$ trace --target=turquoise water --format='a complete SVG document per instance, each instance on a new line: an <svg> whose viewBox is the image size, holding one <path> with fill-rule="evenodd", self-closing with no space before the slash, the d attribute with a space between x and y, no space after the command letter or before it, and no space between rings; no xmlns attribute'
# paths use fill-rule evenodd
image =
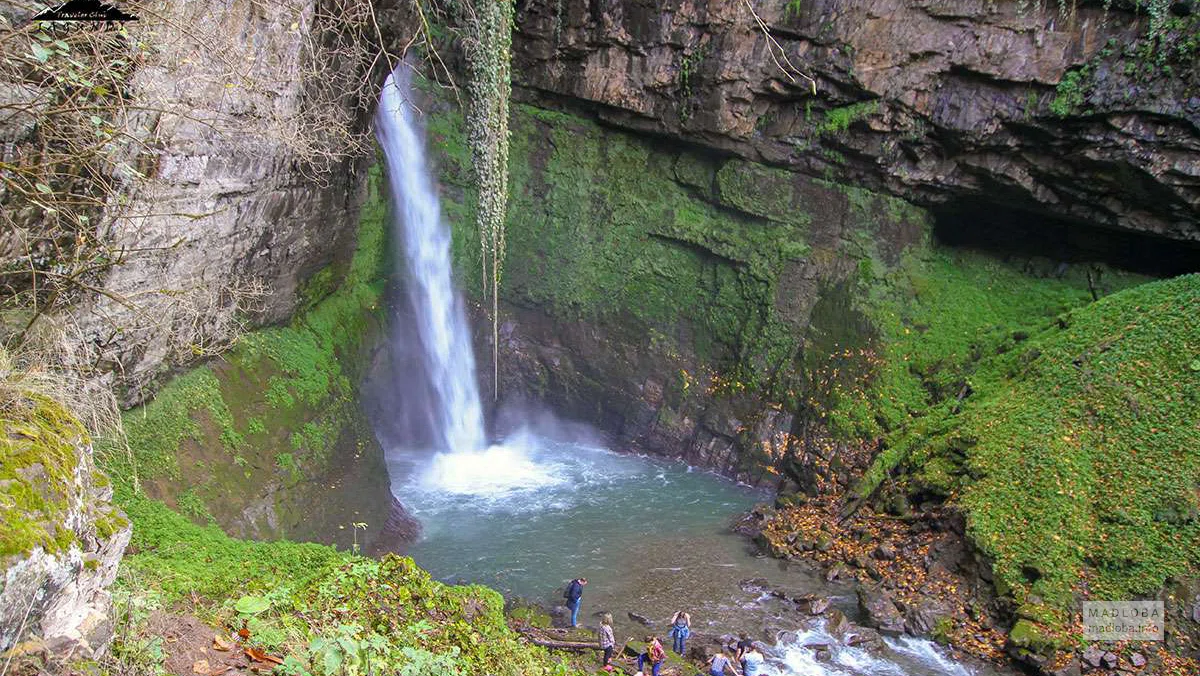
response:
<svg viewBox="0 0 1200 676"><path fill-rule="evenodd" d="M477 452L441 453L391 451L389 457L394 492L423 524L423 536L407 553L436 577L447 582L483 583L505 593L549 605L562 604L561 591L572 577L588 577L579 622L594 627L601 612L613 612L618 641L652 632L663 635L673 611L684 609L692 615L694 632L716 636L746 631L771 646L767 653L775 674L815 676L982 676L996 672L982 666L956 663L932 643L911 639L890 640L880 652L839 646L808 618L763 591L764 584L796 594L811 593L827 596L852 617L857 612L853 587L828 582L808 567L757 556L745 538L730 531L731 520L771 494L675 462L618 453L593 445L556 441L523 433L502 444ZM832 662L818 662L805 643L835 643ZM650 620L650 629L629 619L631 611Z"/></svg>

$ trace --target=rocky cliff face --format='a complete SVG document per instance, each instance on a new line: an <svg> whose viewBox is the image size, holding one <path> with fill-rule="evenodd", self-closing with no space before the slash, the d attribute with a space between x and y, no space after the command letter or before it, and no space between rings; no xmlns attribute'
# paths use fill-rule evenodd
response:
<svg viewBox="0 0 1200 676"><path fill-rule="evenodd" d="M1026 213L1009 220L1062 219L1103 229L1121 229L1192 243L1200 242L1200 97L1196 37L1200 26L1188 3L1178 3L1159 44L1145 37L1149 18L1113 7L1109 12L1082 2L1067 16L1052 2L1044 6L980 0L807 0L803 2L702 0L603 0L586 4L530 0L520 6L515 53L518 95L545 105L598 107L600 119L629 129L666 136L813 175L869 186L929 206L944 205L976 215L1004 208Z"/></svg>
<svg viewBox="0 0 1200 676"><path fill-rule="evenodd" d="M43 397L32 397L9 406L0 419L0 437L5 459L0 481L4 533L0 540L0 652L15 647L13 655L44 652L62 659L98 657L103 654L112 635L111 599L107 589L116 578L117 567L132 534L126 518L110 503L113 488L93 464L91 447L82 428L63 408Z"/></svg>

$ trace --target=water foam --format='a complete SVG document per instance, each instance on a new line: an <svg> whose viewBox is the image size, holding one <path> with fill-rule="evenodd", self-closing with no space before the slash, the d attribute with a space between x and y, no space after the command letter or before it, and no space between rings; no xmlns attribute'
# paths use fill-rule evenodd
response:
<svg viewBox="0 0 1200 676"><path fill-rule="evenodd" d="M531 457L528 446L519 442L494 445L483 450L437 454L420 480L421 489L492 499L508 498L516 492L542 489L568 483L568 478L561 473L559 464L540 462Z"/></svg>

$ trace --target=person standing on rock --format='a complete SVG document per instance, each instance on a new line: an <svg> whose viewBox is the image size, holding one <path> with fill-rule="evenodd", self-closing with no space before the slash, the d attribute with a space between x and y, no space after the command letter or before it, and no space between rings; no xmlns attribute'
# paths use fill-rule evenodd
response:
<svg viewBox="0 0 1200 676"><path fill-rule="evenodd" d="M739 640L736 646L736 650L733 658L740 663L745 653L753 647L753 642L745 632L741 632L739 635Z"/></svg>
<svg viewBox="0 0 1200 676"><path fill-rule="evenodd" d="M647 644L646 651L638 655L637 662L638 671L644 673L644 667L645 663L649 662L651 666L651 676L659 676L661 668L666 659L666 652L659 640L656 636L649 636L646 638Z"/></svg>
<svg viewBox="0 0 1200 676"><path fill-rule="evenodd" d="M670 621L671 626L670 633L673 639L673 649L678 655L683 656L686 648L686 640L690 635L690 615L684 611L680 610L673 615Z"/></svg>
<svg viewBox="0 0 1200 676"><path fill-rule="evenodd" d="M571 611L571 628L577 627L577 620L580 607L583 590L583 586L587 584L587 578L576 578L571 581L564 593L568 607Z"/></svg>
<svg viewBox="0 0 1200 676"><path fill-rule="evenodd" d="M612 671L611 660L615 645L615 638L612 626L613 618L610 613L605 613L602 617L600 628L598 631L598 636L599 644L603 651L603 662L602 667L607 671Z"/></svg>

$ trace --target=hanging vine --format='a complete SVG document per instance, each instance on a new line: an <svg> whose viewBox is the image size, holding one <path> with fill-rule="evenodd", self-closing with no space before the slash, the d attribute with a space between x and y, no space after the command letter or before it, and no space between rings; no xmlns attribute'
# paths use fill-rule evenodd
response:
<svg viewBox="0 0 1200 676"><path fill-rule="evenodd" d="M511 46L514 12L512 0L483 0L475 3L457 2L467 64L467 111L468 141L471 148L479 187L479 207L477 213L477 226L480 239L484 304L490 304L494 397L498 400L499 390L498 296L504 256L504 228L508 192L509 104L511 93Z"/></svg>

